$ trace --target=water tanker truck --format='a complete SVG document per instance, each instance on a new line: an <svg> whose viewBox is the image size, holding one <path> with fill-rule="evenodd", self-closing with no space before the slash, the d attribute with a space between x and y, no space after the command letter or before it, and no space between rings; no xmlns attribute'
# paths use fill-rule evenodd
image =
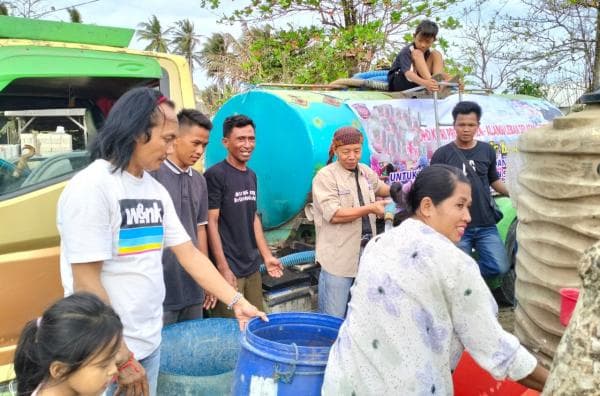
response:
<svg viewBox="0 0 600 396"><path fill-rule="evenodd" d="M226 152L220 141L222 137L222 124L225 117L236 114L244 114L255 120L257 144L249 165L258 175L258 207L270 241L274 245L281 247L299 239L309 240L311 227L305 225L304 208L310 198L312 177L326 163L333 133L341 126L353 126L361 130L365 137L362 160L388 182L405 182L413 179L421 168L427 165L434 151L441 145L454 140L455 134L452 124L451 110L459 100L459 94L450 95L444 99L422 98L395 99L387 92L366 91L312 90L264 88L259 87L237 95L225 103L214 117L214 127L207 150L205 164L208 167L224 159ZM463 100L477 101L483 107L483 115L477 139L489 142L497 149L497 167L501 177L505 179L507 159L516 149L517 138L526 130L545 124L562 114L557 108L545 100L523 96L507 96L464 93ZM515 212L507 198L498 197L497 201L505 216L498 226L502 237L506 238L515 220Z"/></svg>

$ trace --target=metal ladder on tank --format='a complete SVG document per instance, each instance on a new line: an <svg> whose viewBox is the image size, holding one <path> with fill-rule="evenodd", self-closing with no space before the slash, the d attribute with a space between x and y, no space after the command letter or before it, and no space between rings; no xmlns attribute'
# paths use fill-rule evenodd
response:
<svg viewBox="0 0 600 396"><path fill-rule="evenodd" d="M444 124L440 123L439 111L438 104L439 94L437 91L433 91L434 112L435 120L436 140L437 148L441 147L441 143L440 126L451 126L454 124ZM463 101L463 90L460 89L459 83L453 82L441 81L437 83L442 87L458 87L459 101ZM400 92L404 94L408 94L424 91L426 87L420 86L406 90ZM421 122L418 122L423 126Z"/></svg>

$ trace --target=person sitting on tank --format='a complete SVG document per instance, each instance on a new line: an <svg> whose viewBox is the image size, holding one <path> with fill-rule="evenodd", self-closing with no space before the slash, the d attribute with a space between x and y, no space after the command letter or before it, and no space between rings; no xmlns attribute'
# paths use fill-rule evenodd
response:
<svg viewBox="0 0 600 396"><path fill-rule="evenodd" d="M402 49L396 57L388 73L388 82L390 91L403 91L421 86L430 92L440 91L440 86L439 82L443 81L452 82L459 82L458 76L453 78L448 74L444 72L444 62L442 54L438 51L431 48L437 37L439 29L435 22L428 20L424 20L417 27L413 37L413 42Z"/></svg>
<svg viewBox="0 0 600 396"><path fill-rule="evenodd" d="M347 316L331 349L324 377L323 395L395 395L401 390L402 395L453 394L452 373L465 349L480 366L497 379L509 378L536 390L543 389L548 373L520 343L516 337L502 329L497 319L498 306L480 275L477 262L456 246L470 221L471 187L469 180L457 168L440 164L423 169L418 175L404 199L412 216L398 226L372 239L365 248L351 293Z"/></svg>

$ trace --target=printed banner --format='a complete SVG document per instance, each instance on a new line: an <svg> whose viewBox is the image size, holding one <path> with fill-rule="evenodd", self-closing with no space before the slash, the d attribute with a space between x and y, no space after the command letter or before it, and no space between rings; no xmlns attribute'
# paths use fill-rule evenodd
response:
<svg viewBox="0 0 600 396"><path fill-rule="evenodd" d="M438 137L436 130L434 103L433 99L406 99L361 101L351 100L346 102L360 120L368 141L371 154L370 163L371 167L388 182L404 182L414 179L419 170L428 165L433 152L438 148L438 143L444 145L456 139L451 112L458 101L458 95L453 95L437 102L440 124ZM497 168L501 178L505 179L507 156L516 150L516 143L519 135L527 130L547 123L563 113L547 101L540 99L515 97L465 94L463 99L477 102L482 107L483 113L476 139L488 142L496 148L497 156Z"/></svg>

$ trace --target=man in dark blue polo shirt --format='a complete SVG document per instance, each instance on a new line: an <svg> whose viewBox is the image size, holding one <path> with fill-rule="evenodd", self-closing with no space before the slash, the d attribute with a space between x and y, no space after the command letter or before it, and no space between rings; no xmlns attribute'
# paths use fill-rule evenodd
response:
<svg viewBox="0 0 600 396"><path fill-rule="evenodd" d="M206 230L208 211L208 197L205 177L191 167L202 157L208 142L209 132L212 128L212 122L203 114L193 109L184 109L178 113L179 135L174 141L173 150L157 171L152 172L153 176L166 188L171 196L178 216L180 220L195 246L203 253L208 256L207 234ZM203 307L212 308L216 300L211 296L205 296L203 291L181 266L175 256L170 250L166 249L163 254L163 267L166 290L163 319L164 325L203 317Z"/></svg>

